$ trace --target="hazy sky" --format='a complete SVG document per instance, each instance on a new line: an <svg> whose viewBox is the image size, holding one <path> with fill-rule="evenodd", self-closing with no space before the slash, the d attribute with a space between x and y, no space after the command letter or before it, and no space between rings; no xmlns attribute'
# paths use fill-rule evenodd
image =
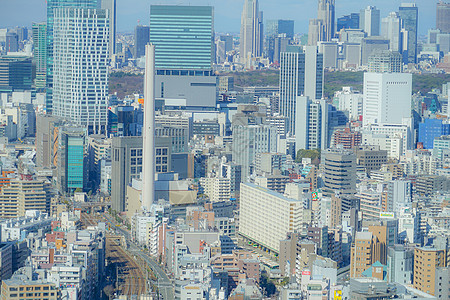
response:
<svg viewBox="0 0 450 300"><path fill-rule="evenodd" d="M221 32L239 32L240 16L244 0L158 0L117 0L117 31L132 31L138 20L143 24L149 24L149 4L170 4L213 5L215 9L215 30ZM317 0L260 0L260 8L264 13L264 19L290 19L295 20L295 30L299 33L307 33L308 20L317 16ZM26 26L31 26L32 22L44 21L46 17L46 0L0 0L0 27L12 27L17 25ZM336 0L336 17L353 12L357 12L362 8L368 5L374 5L381 9L381 17L387 16L390 11L397 11L399 4L406 1L396 0ZM435 27L436 0L417 0L412 2L418 3L419 11L419 34L426 34L427 30Z"/></svg>

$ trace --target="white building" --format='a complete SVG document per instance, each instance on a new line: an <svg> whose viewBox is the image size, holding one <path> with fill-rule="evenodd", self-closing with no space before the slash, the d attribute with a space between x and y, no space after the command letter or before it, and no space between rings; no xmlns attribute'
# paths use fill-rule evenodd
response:
<svg viewBox="0 0 450 300"><path fill-rule="evenodd" d="M398 239L401 244L405 241L411 244L420 243L421 240L419 224L420 225L419 217L409 208L403 208L398 215Z"/></svg>
<svg viewBox="0 0 450 300"><path fill-rule="evenodd" d="M54 60L53 71L53 114L70 120L87 127L90 133L105 133L107 124L108 90L109 29L109 10L73 8L57 8L54 13L54 26L53 30L54 40L53 56Z"/></svg>
<svg viewBox="0 0 450 300"><path fill-rule="evenodd" d="M412 83L412 74L400 73L364 73L364 91L363 114L363 124L402 124L402 119L411 117L411 105Z"/></svg>
<svg viewBox="0 0 450 300"><path fill-rule="evenodd" d="M389 48L392 51L396 51L401 52L402 48L401 29L401 20L397 12L391 12L387 17L382 19L381 28L381 34L384 38L389 39L390 43Z"/></svg>
<svg viewBox="0 0 450 300"><path fill-rule="evenodd" d="M219 177L213 177L211 178L200 178L200 185L204 188L204 192L209 198L211 202L220 202L230 200L231 196L231 179L227 178Z"/></svg>
<svg viewBox="0 0 450 300"><path fill-rule="evenodd" d="M261 245L269 251L278 253L280 249L280 240L285 239L288 232L294 232L300 229L302 224L303 206L303 201L288 198L281 194L259 186L249 183L241 183L240 214L239 232L243 237Z"/></svg>
<svg viewBox="0 0 450 300"><path fill-rule="evenodd" d="M360 23L359 28L363 29L367 34L369 36L379 36L380 34L380 10L378 9L374 6L369 6L366 8L361 10L360 13Z"/></svg>
<svg viewBox="0 0 450 300"><path fill-rule="evenodd" d="M258 0L245 0L241 18L240 43L240 60L244 65L248 64L252 57L258 57L262 56L264 35L263 34L263 13L259 9Z"/></svg>
<svg viewBox="0 0 450 300"><path fill-rule="evenodd" d="M354 91L352 87L343 87L342 90L335 93L335 98L337 98L338 104L338 109L342 111L349 111L349 120L358 120L363 113L363 95L358 91Z"/></svg>

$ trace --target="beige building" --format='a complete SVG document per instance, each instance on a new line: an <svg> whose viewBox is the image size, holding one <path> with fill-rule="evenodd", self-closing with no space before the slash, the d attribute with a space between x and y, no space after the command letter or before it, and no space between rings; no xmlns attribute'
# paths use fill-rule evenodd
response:
<svg viewBox="0 0 450 300"><path fill-rule="evenodd" d="M50 211L51 196L49 184L42 180L20 180L16 179L11 181L11 185L3 187L0 193L0 218L17 218L25 215L25 211L30 210L37 210L49 213Z"/></svg>
<svg viewBox="0 0 450 300"><path fill-rule="evenodd" d="M239 234L248 240L260 246L265 250L270 252L279 253L280 247L280 240L284 240L289 232L299 231L301 229L303 217L303 200L294 200L274 191L249 183L241 183L240 213L240 221Z"/></svg>
<svg viewBox="0 0 450 300"><path fill-rule="evenodd" d="M211 202L218 202L230 200L231 196L231 180L227 178L219 177L213 177L211 178L200 178L200 184L204 189L204 193L209 197Z"/></svg>
<svg viewBox="0 0 450 300"><path fill-rule="evenodd" d="M380 249L381 245L378 239L375 235L370 232L357 232L354 243L351 249L351 254L350 277L355 278L362 277L362 273L368 269L372 264L380 260Z"/></svg>
<svg viewBox="0 0 450 300"><path fill-rule="evenodd" d="M436 268L446 266L446 250L438 250L434 248L422 247L417 247L414 252L414 266L413 287L421 291L431 295L435 295L436 276Z"/></svg>
<svg viewBox="0 0 450 300"><path fill-rule="evenodd" d="M38 281L24 281L16 279L11 279L2 281L0 300L18 299L31 300L54 300L58 299L59 292L56 287L55 284Z"/></svg>

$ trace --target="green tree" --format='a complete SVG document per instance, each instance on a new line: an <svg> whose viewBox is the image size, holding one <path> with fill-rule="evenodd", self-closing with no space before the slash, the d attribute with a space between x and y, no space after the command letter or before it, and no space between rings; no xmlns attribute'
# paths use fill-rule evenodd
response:
<svg viewBox="0 0 450 300"><path fill-rule="evenodd" d="M313 164L318 165L320 162L321 149L312 149L308 150L304 149L299 149L296 156L296 162L302 162L302 159L305 158L310 158Z"/></svg>

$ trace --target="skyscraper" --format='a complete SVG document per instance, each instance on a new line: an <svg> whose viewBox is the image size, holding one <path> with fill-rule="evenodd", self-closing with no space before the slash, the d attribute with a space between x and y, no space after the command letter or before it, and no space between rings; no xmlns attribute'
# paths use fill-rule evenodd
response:
<svg viewBox="0 0 450 300"><path fill-rule="evenodd" d="M335 34L335 0L319 0L318 7L318 19L323 21L323 26L324 32L322 41L331 41Z"/></svg>
<svg viewBox="0 0 450 300"><path fill-rule="evenodd" d="M403 49L404 55L404 63L417 63L417 42L418 20L418 8L415 3L402 3L399 9L399 16L402 21L402 28L407 31L407 49ZM405 50L407 51L405 54Z"/></svg>
<svg viewBox="0 0 450 300"><path fill-rule="evenodd" d="M381 35L390 41L389 48L392 51L396 51L401 52L402 48L401 29L401 21L397 12L391 12L388 17L382 19L381 28Z"/></svg>
<svg viewBox="0 0 450 300"><path fill-rule="evenodd" d="M67 119L87 127L89 133L105 133L107 124L108 70L109 48L109 11L98 9L68 8L54 9L53 48L53 114Z"/></svg>
<svg viewBox="0 0 450 300"><path fill-rule="evenodd" d="M447 3L443 1L439 1L436 5L436 29L438 29L445 33L450 33L450 3Z"/></svg>
<svg viewBox="0 0 450 300"><path fill-rule="evenodd" d="M182 107L187 110L214 110L216 102L216 77L212 69L212 63L215 57L214 46L214 20L213 7L208 6L151 5L150 10L150 41L155 47L156 80L155 87L155 98L164 100L167 109Z"/></svg>
<svg viewBox="0 0 450 300"><path fill-rule="evenodd" d="M33 51L33 58L36 68L36 79L35 81L36 89L44 89L46 86L46 81L47 59L47 27L46 23L34 23L32 26L33 46L34 44Z"/></svg>
<svg viewBox="0 0 450 300"><path fill-rule="evenodd" d="M306 46L304 50L299 47L289 47L288 52L281 53L280 66L280 84L279 88L280 94L280 114L288 118L289 124L289 129L291 134L295 135L296 106L297 96L306 96L314 100L322 98L323 92L323 55L317 52L317 46Z"/></svg>
<svg viewBox="0 0 450 300"><path fill-rule="evenodd" d="M141 25L137 25L135 28L134 43L134 58L136 59L141 57L145 55L145 46L149 43L150 39L150 28L149 26Z"/></svg>
<svg viewBox="0 0 450 300"><path fill-rule="evenodd" d="M296 140L296 152L301 149L324 149L328 148L328 105L325 100L316 100L312 101L306 96L296 98L297 105L296 110L296 124L297 128L295 132Z"/></svg>
<svg viewBox="0 0 450 300"><path fill-rule="evenodd" d="M363 124L402 124L402 118L411 118L412 75L404 73L364 73L364 79Z"/></svg>
<svg viewBox="0 0 450 300"><path fill-rule="evenodd" d="M279 62L280 52L284 52L287 46L294 35L294 20L268 20L266 23L266 49L265 49L267 57L269 58L271 62Z"/></svg>
<svg viewBox="0 0 450 300"><path fill-rule="evenodd" d="M116 49L115 51L116 45L116 0L101 0L101 9L105 9L109 10L110 21L109 40L109 53L110 57L115 54L116 54Z"/></svg>
<svg viewBox="0 0 450 300"><path fill-rule="evenodd" d="M366 8L361 10L360 15L360 27L358 28L362 29L366 32L368 36L379 36L380 34L380 10L378 9L374 6L369 6Z"/></svg>
<svg viewBox="0 0 450 300"><path fill-rule="evenodd" d="M97 0L46 0L47 6L47 75L46 82L47 86L46 103L45 108L47 113L51 114L53 107L52 101L53 91L53 39L54 13L55 9L60 8L74 7L77 8L97 8Z"/></svg>
<svg viewBox="0 0 450 300"><path fill-rule="evenodd" d="M358 13L352 13L349 15L345 15L337 19L337 26L336 31L339 33L341 29L358 29L359 27L360 14Z"/></svg>
<svg viewBox="0 0 450 300"><path fill-rule="evenodd" d="M240 57L241 63L246 65L249 59L253 57L258 57L262 55L263 45L263 15L262 11L259 11L259 7L258 0L244 0L244 5L241 17L240 45Z"/></svg>

